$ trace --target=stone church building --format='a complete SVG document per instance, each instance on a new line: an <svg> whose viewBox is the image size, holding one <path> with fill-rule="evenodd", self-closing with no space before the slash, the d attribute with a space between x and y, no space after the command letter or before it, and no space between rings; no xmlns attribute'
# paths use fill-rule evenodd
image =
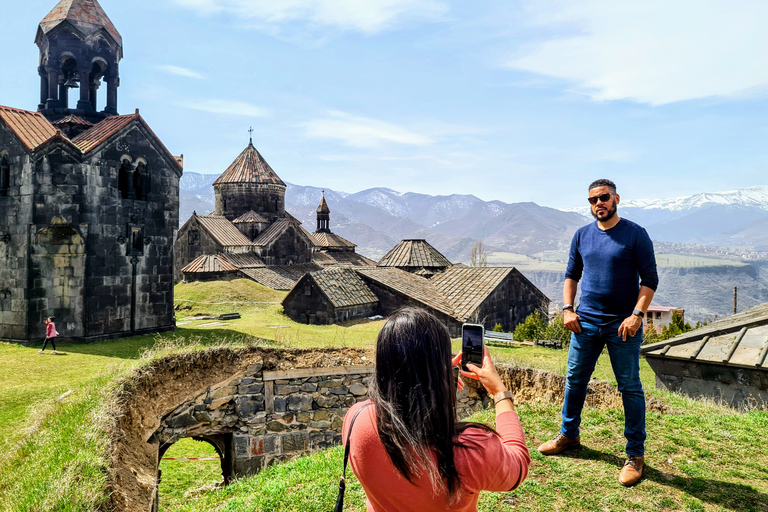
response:
<svg viewBox="0 0 768 512"><path fill-rule="evenodd" d="M175 281L213 280L247 277L274 289L289 289L304 273L333 265L376 265L373 261L355 252L355 244L330 231L330 210L323 196L317 211L317 230L313 233L308 232L297 219L285 211L285 185L251 142L213 184L215 195L215 211L208 215L199 215L195 212L180 229L174 247Z"/></svg>
<svg viewBox="0 0 768 512"><path fill-rule="evenodd" d="M123 55L122 37L96 0L61 0L39 24L35 41L39 48L40 103L36 112L0 106L0 340L30 341L44 338L44 319L53 315L62 337L95 340L174 329L172 240L178 224L179 182L182 172L182 159L172 155L138 112L118 116L119 63ZM105 108L98 110L98 89L106 83ZM79 91L76 102L69 98L70 88Z"/></svg>

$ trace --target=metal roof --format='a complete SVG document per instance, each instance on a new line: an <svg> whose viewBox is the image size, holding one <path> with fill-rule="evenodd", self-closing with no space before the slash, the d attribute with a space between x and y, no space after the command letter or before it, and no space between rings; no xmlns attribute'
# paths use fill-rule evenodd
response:
<svg viewBox="0 0 768 512"><path fill-rule="evenodd" d="M240 246L252 246L251 240L236 228L226 217L212 214L210 215L199 215L195 216L202 228L206 230L218 243L225 247Z"/></svg>
<svg viewBox="0 0 768 512"><path fill-rule="evenodd" d="M114 39L122 47L122 37L97 0L61 0L45 17L39 24L40 30L46 34L64 21L68 21L87 36L104 28Z"/></svg>
<svg viewBox="0 0 768 512"><path fill-rule="evenodd" d="M421 267L432 268L437 267L442 268L452 266L451 262L424 239L404 239L392 249L378 262L378 266L383 267Z"/></svg>
<svg viewBox="0 0 768 512"><path fill-rule="evenodd" d="M646 357L670 359L758 369L768 369L768 302L738 314L711 323L703 327L668 340L644 346L641 351Z"/></svg>
<svg viewBox="0 0 768 512"><path fill-rule="evenodd" d="M249 183L272 184L280 185L285 187L285 183L281 180L275 172L251 143L250 143L235 160L213 183L214 186L226 183Z"/></svg>
<svg viewBox="0 0 768 512"><path fill-rule="evenodd" d="M373 304L378 302L378 299L352 268L329 268L310 273L308 276L318 287L328 299L334 307L344 307L358 305Z"/></svg>

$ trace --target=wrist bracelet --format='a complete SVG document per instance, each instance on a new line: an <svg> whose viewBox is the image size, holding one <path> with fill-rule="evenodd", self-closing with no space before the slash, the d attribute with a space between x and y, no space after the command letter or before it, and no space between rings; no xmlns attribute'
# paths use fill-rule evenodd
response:
<svg viewBox="0 0 768 512"><path fill-rule="evenodd" d="M498 404L501 400L508 399L514 404L514 395L512 391L508 390L501 392L493 396L494 404Z"/></svg>

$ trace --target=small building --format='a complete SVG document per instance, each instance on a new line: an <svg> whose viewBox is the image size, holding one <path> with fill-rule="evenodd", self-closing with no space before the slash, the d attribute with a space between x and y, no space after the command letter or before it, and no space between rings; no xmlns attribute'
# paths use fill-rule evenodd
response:
<svg viewBox="0 0 768 512"><path fill-rule="evenodd" d="M641 351L656 375L657 388L681 393L694 397L706 397L723 402L737 408L765 407L768 402L768 304L766 303L665 341L644 346Z"/></svg>
<svg viewBox="0 0 768 512"><path fill-rule="evenodd" d="M684 323L684 308L657 306L652 304L648 308L644 320L644 329L653 328L657 333L661 333L663 328L669 326L675 313L678 313Z"/></svg>
<svg viewBox="0 0 768 512"><path fill-rule="evenodd" d="M436 249L424 239L404 239L380 259L376 266L383 267L392 267L421 275L428 278L452 266L452 263Z"/></svg>

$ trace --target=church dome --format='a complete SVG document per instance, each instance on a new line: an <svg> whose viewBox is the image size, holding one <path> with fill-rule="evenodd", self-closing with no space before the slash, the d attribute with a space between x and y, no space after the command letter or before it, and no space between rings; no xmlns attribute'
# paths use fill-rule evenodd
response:
<svg viewBox="0 0 768 512"><path fill-rule="evenodd" d="M39 27L43 34L47 34L64 21L68 21L85 35L88 36L102 29L107 31L119 46L122 46L122 37L97 0L61 0L40 23Z"/></svg>
<svg viewBox="0 0 768 512"><path fill-rule="evenodd" d="M271 184L285 186L285 184L251 143L250 143L235 160L217 179L213 184L215 186L219 184L230 183L250 183Z"/></svg>

